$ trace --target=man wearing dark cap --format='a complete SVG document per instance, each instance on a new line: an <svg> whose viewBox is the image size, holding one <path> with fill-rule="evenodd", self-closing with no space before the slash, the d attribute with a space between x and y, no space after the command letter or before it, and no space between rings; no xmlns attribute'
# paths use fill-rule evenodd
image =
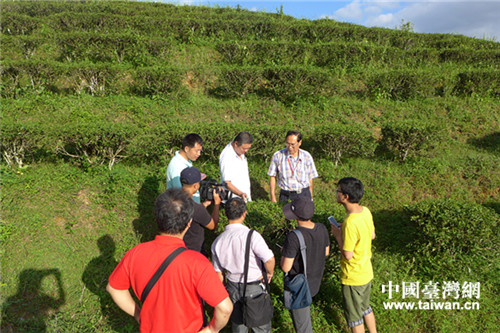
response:
<svg viewBox="0 0 500 333"><path fill-rule="evenodd" d="M315 223L311 221L315 209L313 201L309 198L305 197L300 197L282 207L286 218L290 220L297 220L298 224L297 228L303 235L306 247L307 271L307 278L312 298L318 293L320 286L324 270L326 256L329 254L330 244L329 234L327 229L322 223ZM281 268L292 279L298 274L305 274L304 269L299 240L297 236L294 232L290 232L287 236L282 249ZM313 333L310 311L310 305L305 308L290 310L291 315L296 332L305 333Z"/></svg>
<svg viewBox="0 0 500 333"><path fill-rule="evenodd" d="M182 186L182 190L187 193L193 202L194 208L193 220L189 228L183 238L187 248L193 250L200 252L208 257L208 253L204 249L204 228L211 230L213 230L217 227L219 219L219 211L221 199L218 193L214 190L213 195L214 199L213 201L214 207L211 215L209 214L204 205L197 203L192 199L194 194L197 193L200 187L200 183L206 176L199 171L196 167L190 167L183 169L180 175L180 179Z"/></svg>

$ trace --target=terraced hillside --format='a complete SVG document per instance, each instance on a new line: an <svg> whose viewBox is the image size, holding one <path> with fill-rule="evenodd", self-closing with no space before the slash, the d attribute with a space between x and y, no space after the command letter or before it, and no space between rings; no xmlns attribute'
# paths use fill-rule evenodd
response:
<svg viewBox="0 0 500 333"><path fill-rule="evenodd" d="M373 211L378 236L374 244L374 307L381 332L493 332L498 325L500 176L500 43L447 34L417 34L409 31L370 28L328 20L299 20L285 15L253 12L238 9L178 6L157 3L106 1L1 1L0 72L2 176L1 265L2 328L5 332L54 331L138 331L135 322L120 312L103 289L110 271L128 248L155 235L151 209L155 197L165 189L165 167L186 133L197 132L206 140L202 156L196 165L212 178L218 179L218 156L225 145L241 130L250 130L256 139L248 155L254 202L249 204L248 224L263 234L279 260L279 245L292 225L282 217L280 206L270 203L267 170L271 155L283 145L285 131L298 128L304 135L303 147L313 154L320 176L315 185L316 221L325 223L328 215L343 216L342 208L334 202L336 180L349 175L361 178L368 190L364 202ZM388 310L383 307L389 296L380 288L390 281L480 282L479 311L432 311ZM312 307L315 332L346 331L339 292L338 249L333 245L321 291ZM273 327L277 333L293 330L290 318L282 303L282 274L278 269L271 287L276 309ZM217 234L207 233L208 245ZM220 233L226 221L221 217Z"/></svg>

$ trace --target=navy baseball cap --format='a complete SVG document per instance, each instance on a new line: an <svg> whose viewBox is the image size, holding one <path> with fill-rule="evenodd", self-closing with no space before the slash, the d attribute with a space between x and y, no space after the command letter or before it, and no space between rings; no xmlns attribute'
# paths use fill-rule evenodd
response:
<svg viewBox="0 0 500 333"><path fill-rule="evenodd" d="M190 185L193 184L197 183L206 178L206 175L202 173L195 167L188 167L181 171L180 178L182 184Z"/></svg>
<svg viewBox="0 0 500 333"><path fill-rule="evenodd" d="M309 220L313 217L315 209L314 203L310 198L304 197L300 197L289 203L284 205L282 209L286 219L291 220L301 220L305 221Z"/></svg>

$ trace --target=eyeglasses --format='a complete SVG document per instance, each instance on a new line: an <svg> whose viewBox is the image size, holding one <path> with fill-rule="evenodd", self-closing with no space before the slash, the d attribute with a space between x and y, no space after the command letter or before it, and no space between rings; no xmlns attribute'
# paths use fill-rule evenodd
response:
<svg viewBox="0 0 500 333"><path fill-rule="evenodd" d="M292 148L297 146L299 144L297 143L286 143L284 144L288 147L292 147Z"/></svg>

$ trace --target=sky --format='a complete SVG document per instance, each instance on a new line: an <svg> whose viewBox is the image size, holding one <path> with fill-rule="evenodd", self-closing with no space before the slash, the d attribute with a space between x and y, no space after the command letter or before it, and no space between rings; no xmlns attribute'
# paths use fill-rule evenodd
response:
<svg viewBox="0 0 500 333"><path fill-rule="evenodd" d="M282 4L284 14L290 15L297 18L303 18L312 20L326 18L338 21L363 25L369 27L399 28L405 23L410 25L414 32L421 33L447 33L458 34L500 42L500 0L466 0L462 1L452 0L421 0L417 1L403 0L353 0L349 1L335 0L305 1L294 0L278 1L267 1L212 0L155 0L159 2L167 2L179 4L230 7L240 6L248 10L275 13L279 11Z"/></svg>

